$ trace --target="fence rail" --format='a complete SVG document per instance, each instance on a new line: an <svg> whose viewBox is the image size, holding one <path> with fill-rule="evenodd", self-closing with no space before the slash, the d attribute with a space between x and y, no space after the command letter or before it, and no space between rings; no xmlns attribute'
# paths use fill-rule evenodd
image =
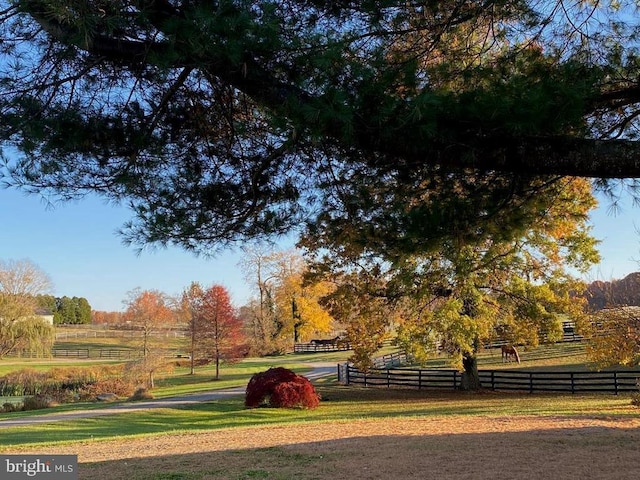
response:
<svg viewBox="0 0 640 480"><path fill-rule="evenodd" d="M310 353L329 352L346 351L352 349L351 344L347 342L339 342L335 343L327 344L305 343L296 343L294 346L294 353Z"/></svg>
<svg viewBox="0 0 640 480"><path fill-rule="evenodd" d="M139 338L143 337L143 332L136 330L84 330L63 331L61 330L56 332L55 336L56 340L60 340L84 338ZM155 338L186 338L187 333L183 331L154 331L148 335Z"/></svg>
<svg viewBox="0 0 640 480"><path fill-rule="evenodd" d="M60 358L81 358L104 359L128 359L139 358L142 354L140 350L122 349L54 349L52 352L53 357Z"/></svg>
<svg viewBox="0 0 640 480"><path fill-rule="evenodd" d="M574 393L591 392L610 393L637 392L640 371L574 372L482 370L479 372L480 380L484 388L499 391L511 390L526 391L530 393L539 392L567 392ZM339 379L342 383L375 387L398 387L424 389L457 389L460 385L461 373L455 370L423 369L376 369L363 372L348 364L341 364L338 369Z"/></svg>
<svg viewBox="0 0 640 480"><path fill-rule="evenodd" d="M374 368L378 369L382 369L400 366L400 365L405 364L410 360L408 355L402 351L397 351L399 352L394 352L377 357L373 359Z"/></svg>

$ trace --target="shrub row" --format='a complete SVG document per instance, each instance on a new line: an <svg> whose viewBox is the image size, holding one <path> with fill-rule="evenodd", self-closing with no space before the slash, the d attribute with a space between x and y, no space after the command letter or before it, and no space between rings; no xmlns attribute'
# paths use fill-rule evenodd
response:
<svg viewBox="0 0 640 480"><path fill-rule="evenodd" d="M124 376L122 366L103 366L101 367L71 368L55 368L45 372L41 372L31 369L23 369L0 377L0 396L26 396L22 404L5 403L2 407L3 412L9 412L17 410L30 410L50 407L59 404L94 400L99 394L112 393L119 397L129 397L134 393L135 383L131 377Z"/></svg>
<svg viewBox="0 0 640 480"><path fill-rule="evenodd" d="M108 378L120 376L122 372L122 366L103 366L97 367L54 368L47 371L38 371L27 368L12 372L0 378L0 396L19 396L45 394L62 390L77 392L89 385L93 384Z"/></svg>

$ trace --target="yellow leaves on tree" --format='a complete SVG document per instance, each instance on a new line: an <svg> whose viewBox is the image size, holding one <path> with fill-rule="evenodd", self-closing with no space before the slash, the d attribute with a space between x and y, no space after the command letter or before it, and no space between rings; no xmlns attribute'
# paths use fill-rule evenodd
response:
<svg viewBox="0 0 640 480"><path fill-rule="evenodd" d="M539 265L531 271L534 279L538 272L544 275L550 268L554 268L564 263L568 264L580 271L586 271L591 265L599 262L600 258L596 248L598 241L589 235L590 228L585 225L589 212L598 205L592 194L591 184L588 179L571 177L566 177L557 183L549 193L554 199L540 197L539 214L535 225L529 227L525 238L527 243L534 245L537 252L530 260L531 266Z"/></svg>
<svg viewBox="0 0 640 480"><path fill-rule="evenodd" d="M590 359L600 368L614 365L633 366L640 366L640 307L626 306L621 306L602 310L592 317L579 325L579 331L587 338L587 353Z"/></svg>
<svg viewBox="0 0 640 480"><path fill-rule="evenodd" d="M290 349L293 342L303 342L316 335L332 331L334 327L333 317L320 305L320 299L332 291L332 283L321 281L308 281L304 278L308 267L299 252L294 250L265 253L255 250L249 250L243 264L248 278L256 287L257 298L250 302L251 309L248 313L254 336L254 341L259 349L280 351Z"/></svg>
<svg viewBox="0 0 640 480"><path fill-rule="evenodd" d="M300 342L306 341L320 332L330 332L333 327L333 319L325 309L320 305L319 300L331 292L332 286L327 282L319 282L306 285L303 278L304 271L304 267L288 272L283 275L276 291L276 306L285 326L284 331L294 335L295 341Z"/></svg>

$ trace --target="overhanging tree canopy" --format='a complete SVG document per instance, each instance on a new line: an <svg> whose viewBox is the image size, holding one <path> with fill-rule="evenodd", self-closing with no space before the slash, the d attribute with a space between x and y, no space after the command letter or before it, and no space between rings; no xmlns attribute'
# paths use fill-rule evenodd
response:
<svg viewBox="0 0 640 480"><path fill-rule="evenodd" d="M519 209L540 187L565 175L591 177L603 187L606 179L640 177L640 146L635 140L640 92L636 41L637 17L634 5L583 2L483 1L307 1L49 0L0 0L0 136L7 165L6 182L68 199L92 190L133 207L136 217L125 229L126 238L140 243L176 244L202 253L231 242L291 231L304 218L322 229L331 223L360 222L364 231L369 217L384 218L390 229L397 222L407 231L418 231L427 244L463 231L473 235L491 225L513 225L522 220ZM453 213L460 228L449 228Z"/></svg>

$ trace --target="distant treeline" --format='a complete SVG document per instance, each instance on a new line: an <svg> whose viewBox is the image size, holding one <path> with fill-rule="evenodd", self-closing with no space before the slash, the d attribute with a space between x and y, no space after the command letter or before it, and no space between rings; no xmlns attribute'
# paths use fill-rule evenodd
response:
<svg viewBox="0 0 640 480"><path fill-rule="evenodd" d="M614 306L640 306L640 272L635 272L628 275L622 279L609 281L597 281L593 282L588 286L589 300L590 307L597 310Z"/></svg>
<svg viewBox="0 0 640 480"><path fill-rule="evenodd" d="M38 313L45 315L49 314L53 315L54 324L90 324L92 319L92 309L87 299L83 297L57 297L50 295L41 295L36 298L38 309Z"/></svg>

